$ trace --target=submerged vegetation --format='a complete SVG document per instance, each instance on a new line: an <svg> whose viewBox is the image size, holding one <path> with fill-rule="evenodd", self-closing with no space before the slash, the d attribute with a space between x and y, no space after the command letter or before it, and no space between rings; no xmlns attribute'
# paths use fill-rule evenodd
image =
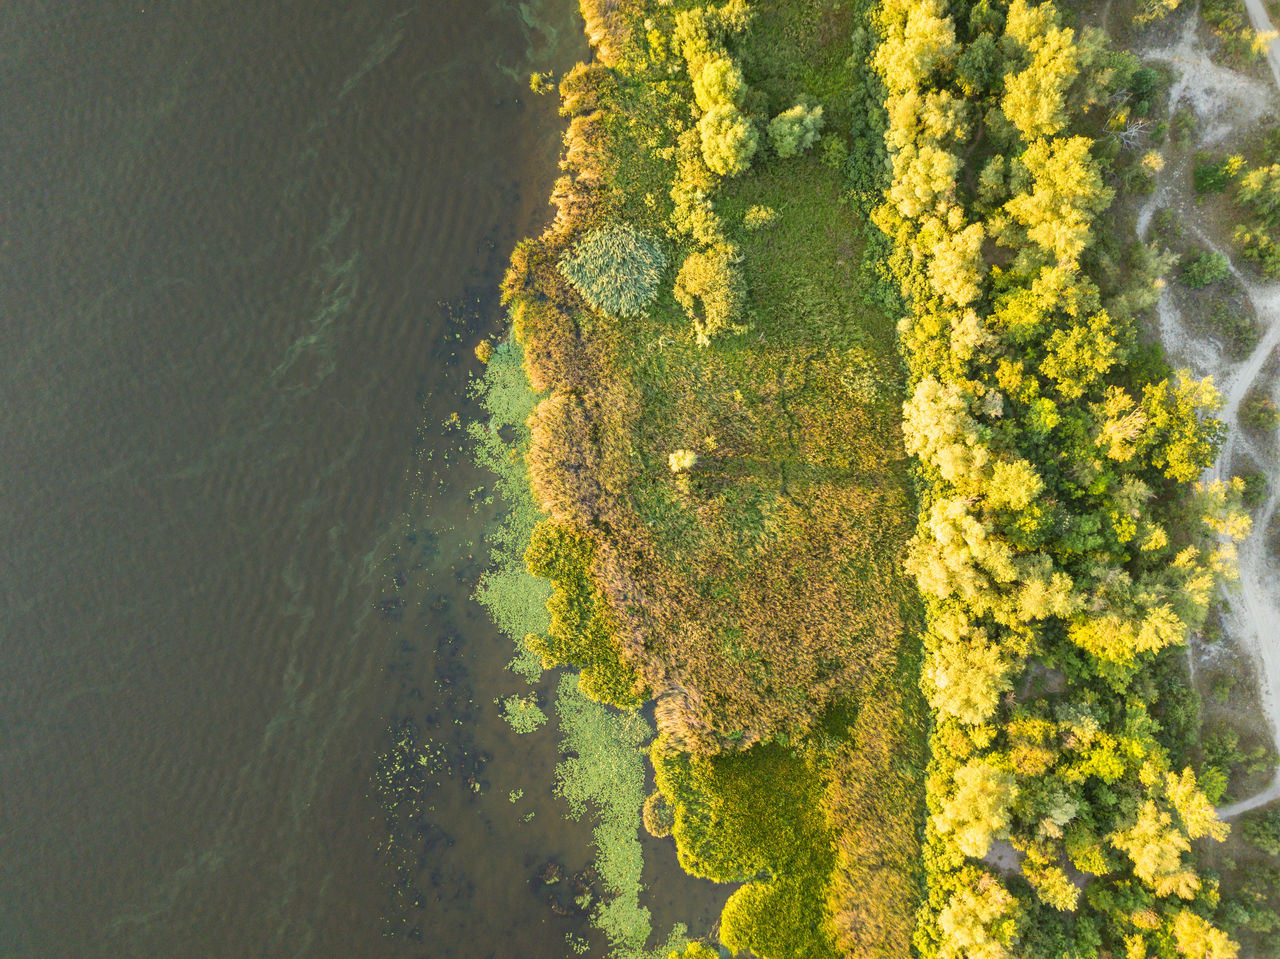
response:
<svg viewBox="0 0 1280 959"><path fill-rule="evenodd" d="M559 789L576 813L596 808L598 866L610 896L593 910L615 956L647 955L651 923L641 900L639 827L671 840L687 873L738 886L726 902L717 933L724 947L768 959L798 957L1233 957L1215 876L1197 869L1193 847L1226 836L1214 810L1227 778L1198 746L1198 707L1179 649L1201 627L1250 522L1240 507L1243 482L1197 484L1221 442L1213 384L1170 370L1138 328L1177 258L1156 247L1126 246L1101 225L1120 187L1144 187L1164 161L1129 131L1161 94L1161 77L1048 3L920 0L640 0L624 4L583 0L597 59L571 70L559 87L569 127L553 226L517 247L503 290L513 338L486 356L487 424L473 429L481 460L496 471L511 511L493 538L496 565L479 594L521 649L520 669L572 667L556 698L566 742ZM1205 159L1194 175L1203 189L1229 190L1260 231L1277 226L1271 168ZM1179 275L1187 288L1208 288L1229 276L1221 256L1184 258ZM645 798L640 748L649 738L656 791ZM676 931L669 948L694 957L713 951ZM521 723L533 698L509 697L503 705ZM652 700L655 731L636 710Z"/></svg>

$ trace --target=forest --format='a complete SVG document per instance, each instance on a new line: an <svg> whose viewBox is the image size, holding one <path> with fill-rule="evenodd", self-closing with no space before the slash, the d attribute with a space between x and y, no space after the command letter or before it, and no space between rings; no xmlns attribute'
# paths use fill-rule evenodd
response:
<svg viewBox="0 0 1280 959"><path fill-rule="evenodd" d="M1190 637L1216 627L1216 602L1251 526L1244 478L1204 479L1224 440L1215 383L1169 366L1148 324L1179 257L1164 244L1128 239L1109 217L1162 167L1158 145L1140 137L1171 79L1110 40L1084 12L1018 0L726 0L582 0L594 57L562 78L558 91L568 126L552 226L516 247L503 289L510 339L480 346L488 423L473 428L480 460L496 472L511 513L492 539L496 564L479 595L518 646L517 668L576 671L574 727L585 744L586 710L649 760L640 819L653 837L670 837L686 873L735 886L716 928L657 955L787 957L1234 957L1239 936L1280 930L1268 893L1231 892L1200 854L1229 833L1217 814L1234 760L1207 748L1185 650ZM1230 185L1241 215L1235 242L1267 274L1280 185L1274 164L1203 156L1196 183ZM613 898L595 913L614 956L650 955L635 866L605 873ZM632 819L607 820L600 856L616 865L632 852ZM1219 281L1223 263L1184 257L1181 278L1192 289ZM1276 854L1274 814L1246 823L1254 848ZM1177 2L1134 7L1138 23L1165 18Z"/></svg>

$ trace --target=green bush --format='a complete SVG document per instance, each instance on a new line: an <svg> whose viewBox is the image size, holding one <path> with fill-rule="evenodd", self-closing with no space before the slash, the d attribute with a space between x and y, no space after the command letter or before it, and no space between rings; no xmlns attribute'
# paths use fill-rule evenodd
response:
<svg viewBox="0 0 1280 959"><path fill-rule="evenodd" d="M1248 509L1255 509L1261 506L1266 500L1269 488L1266 474L1259 472L1252 472L1242 477L1244 484L1244 489L1242 493L1242 502Z"/></svg>
<svg viewBox="0 0 1280 959"><path fill-rule="evenodd" d="M1258 432L1267 432L1275 430L1280 424L1280 413L1273 399L1260 390L1254 390L1249 393L1242 402L1239 413L1239 420L1246 429Z"/></svg>
<svg viewBox="0 0 1280 959"><path fill-rule="evenodd" d="M1229 261L1221 254L1214 252L1204 252L1187 261L1182 271L1182 280L1185 285L1194 289L1199 289L1227 278L1230 274Z"/></svg>
<svg viewBox="0 0 1280 959"><path fill-rule="evenodd" d="M733 247L722 245L691 254L682 265L675 282L674 296L693 321L695 331L699 345L707 345L712 337L739 322L746 298L745 282L737 262L738 258Z"/></svg>
<svg viewBox="0 0 1280 959"><path fill-rule="evenodd" d="M788 158L793 157L807 150L817 141L824 124L823 109L820 105L810 106L798 104L771 119L768 125L768 133L771 145L780 158Z"/></svg>
<svg viewBox="0 0 1280 959"><path fill-rule="evenodd" d="M1269 855L1280 856L1280 806L1274 806L1263 813L1246 819L1241 828L1242 835L1248 842Z"/></svg>
<svg viewBox="0 0 1280 959"><path fill-rule="evenodd" d="M722 104L713 107L704 114L698 125L703 157L709 169L721 175L736 176L746 172L758 147L758 135L752 122L736 107L730 104Z"/></svg>
<svg viewBox="0 0 1280 959"><path fill-rule="evenodd" d="M1218 302L1212 307L1208 319L1208 331L1221 342L1233 357L1242 358L1251 353L1258 343L1260 332L1253 316L1243 305Z"/></svg>
<svg viewBox="0 0 1280 959"><path fill-rule="evenodd" d="M1215 159L1204 153L1198 153L1193 171L1193 183L1197 193L1223 192L1230 183L1232 178L1242 166L1240 157L1226 157Z"/></svg>
<svg viewBox="0 0 1280 959"><path fill-rule="evenodd" d="M657 295L662 275L667 265L667 258L656 238L627 224L612 224L587 233L559 263L560 272L594 308L610 316L640 316Z"/></svg>

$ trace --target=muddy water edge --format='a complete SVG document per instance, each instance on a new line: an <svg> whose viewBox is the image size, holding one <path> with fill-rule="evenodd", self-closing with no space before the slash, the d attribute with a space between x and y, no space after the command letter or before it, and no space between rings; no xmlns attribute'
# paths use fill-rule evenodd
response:
<svg viewBox="0 0 1280 959"><path fill-rule="evenodd" d="M502 506L484 503L490 481L465 456L473 344L503 327L495 291L514 241L543 226L563 128L553 98L528 94L530 71L562 71L587 52L574 0L437 0L409 5L370 0L340 5L202 0L180 5L32 2L0 9L0 71L6 82L6 144L0 152L0 401L0 635L0 956L128 956L565 956L568 933L599 943L578 911L536 877L551 862L580 875L589 862L590 822L568 823L551 793L557 750L555 724L518 738L492 701L522 686L504 669L512 650L469 597L482 570L481 532ZM680 918L674 854L652 845L655 925Z"/></svg>

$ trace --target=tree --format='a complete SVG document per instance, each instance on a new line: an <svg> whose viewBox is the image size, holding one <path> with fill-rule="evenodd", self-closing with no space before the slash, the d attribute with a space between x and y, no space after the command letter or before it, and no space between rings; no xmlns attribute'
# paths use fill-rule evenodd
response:
<svg viewBox="0 0 1280 959"><path fill-rule="evenodd" d="M882 5L882 17L886 25L884 40L875 54L875 66L892 94L917 86L943 62L954 56L957 50L954 27L942 0L893 0Z"/></svg>
<svg viewBox="0 0 1280 959"><path fill-rule="evenodd" d="M968 404L958 385L953 382L944 385L933 376L922 378L904 408L903 433L907 452L938 468L944 479L965 489L983 477L990 459L990 453L982 441L978 424L968 412Z"/></svg>
<svg viewBox="0 0 1280 959"><path fill-rule="evenodd" d="M726 56L716 56L705 61L693 80L693 92L699 108L704 113L719 105L741 106L746 90L746 84L740 69L732 59Z"/></svg>
<svg viewBox="0 0 1280 959"><path fill-rule="evenodd" d="M1035 890L1039 898L1054 909L1065 912L1072 912L1077 908L1081 890L1058 865L1033 865L1024 863L1024 874Z"/></svg>
<svg viewBox="0 0 1280 959"><path fill-rule="evenodd" d="M1153 466L1162 468L1165 476L1180 482L1190 482L1212 463L1225 432L1223 424L1210 416L1205 416L1220 407L1221 399L1210 376L1200 380L1193 379L1188 370L1178 372L1174 385L1167 379L1144 387L1141 408L1148 422L1137 447Z"/></svg>
<svg viewBox="0 0 1280 959"><path fill-rule="evenodd" d="M1028 237L1051 253L1060 262L1073 263L1091 241L1090 220L1109 205L1114 192L1103 185L1098 165L1089 154L1091 140L1078 136L1063 140L1036 140L1019 159L1034 181L1033 191L1016 195L1004 205L1019 223L1028 228Z"/></svg>
<svg viewBox="0 0 1280 959"><path fill-rule="evenodd" d="M1064 399L1075 400L1092 391L1113 366L1123 358L1115 324L1104 310L1072 324L1060 326L1047 340L1045 357L1041 363L1041 372L1055 382L1059 393Z"/></svg>
<svg viewBox="0 0 1280 959"><path fill-rule="evenodd" d="M1242 827L1242 833L1246 841L1269 855L1280 856L1280 806L1272 806L1267 811L1245 821Z"/></svg>
<svg viewBox="0 0 1280 959"><path fill-rule="evenodd" d="M779 157L784 159L796 156L810 148L817 140L824 124L823 115L823 108L819 105L808 106L800 103L774 117L768 124L768 133L772 146Z"/></svg>
<svg viewBox="0 0 1280 959"><path fill-rule="evenodd" d="M894 180L889 192L889 196L904 218L914 218L943 201L949 200L954 193L959 162L958 158L948 151L926 143L918 146L906 146L893 156Z"/></svg>
<svg viewBox="0 0 1280 959"><path fill-rule="evenodd" d="M1023 459L997 461L985 489L987 506L991 508L1017 512L1025 509L1032 504L1044 489L1044 484L1032 464Z"/></svg>
<svg viewBox="0 0 1280 959"><path fill-rule="evenodd" d="M708 168L721 175L736 176L748 170L758 145L758 135L752 122L732 104L720 104L707 111L700 120L698 126L703 156Z"/></svg>
<svg viewBox="0 0 1280 959"><path fill-rule="evenodd" d="M985 234L981 223L973 223L961 230L951 233L935 245L928 269L929 277L935 292L951 305L964 306L978 299L982 294L982 286L986 272L981 250Z"/></svg>
<svg viewBox="0 0 1280 959"><path fill-rule="evenodd" d="M1018 902L992 874L983 872L975 882L956 891L939 914L938 923L944 937L939 959L1003 959L1012 955L1011 949L1017 942Z"/></svg>
<svg viewBox="0 0 1280 959"><path fill-rule="evenodd" d="M955 775L956 791L950 800L944 803L942 811L934 817L934 823L940 834L953 834L956 847L967 856L980 858L986 855L993 839L1007 837L1010 820L1010 808L1017 792L1014 776L997 769L984 761L973 761L959 768Z"/></svg>
<svg viewBox="0 0 1280 959"><path fill-rule="evenodd" d="M1265 224L1272 227L1280 225L1280 163L1249 171L1241 177L1237 198L1243 204L1250 208L1255 215Z"/></svg>
<svg viewBox="0 0 1280 959"><path fill-rule="evenodd" d="M1197 784L1195 775L1190 768L1185 768L1180 776L1171 772L1166 773L1166 793L1178 814L1188 837L1193 840L1208 836L1218 841L1226 840L1229 830L1228 826L1218 818L1216 811Z"/></svg>
<svg viewBox="0 0 1280 959"><path fill-rule="evenodd" d="M996 712L1000 695L1012 688L1011 674L1013 667L1000 644L990 641L986 630L980 628L972 629L962 624L964 618L958 616L951 636L940 639L937 647L927 659L924 673L930 705L941 714L951 716L960 722L972 725L984 723Z"/></svg>
<svg viewBox="0 0 1280 959"><path fill-rule="evenodd" d="M1159 809L1154 800L1148 800L1139 813L1134 825L1111 834L1110 840L1113 846L1129 855L1134 865L1135 874L1160 896L1176 895L1185 899L1191 899L1200 887L1199 877L1182 863L1182 853L1190 851L1190 844L1184 834L1173 825L1171 815Z"/></svg>
<svg viewBox="0 0 1280 959"><path fill-rule="evenodd" d="M1000 104L1004 114L1027 141L1057 135L1066 125L1065 97L1067 89L1079 72L1078 51L1073 42L1073 30L1050 27L1043 34L1030 38L1030 48L1034 50L1032 61L1026 69L1005 77L1005 94ZM1010 23L1014 18L1014 3L1010 8ZM1051 4L1044 4L1040 9L1048 8Z"/></svg>
<svg viewBox="0 0 1280 959"><path fill-rule="evenodd" d="M1173 931L1178 953L1191 959L1234 959L1238 956L1239 948L1224 931L1218 929L1202 917L1184 908L1177 913L1173 923Z"/></svg>
<svg viewBox="0 0 1280 959"><path fill-rule="evenodd" d="M1005 59L995 38L987 33L983 33L967 47L957 62L956 77L961 90L967 98L976 99L995 89L1003 75Z"/></svg>

